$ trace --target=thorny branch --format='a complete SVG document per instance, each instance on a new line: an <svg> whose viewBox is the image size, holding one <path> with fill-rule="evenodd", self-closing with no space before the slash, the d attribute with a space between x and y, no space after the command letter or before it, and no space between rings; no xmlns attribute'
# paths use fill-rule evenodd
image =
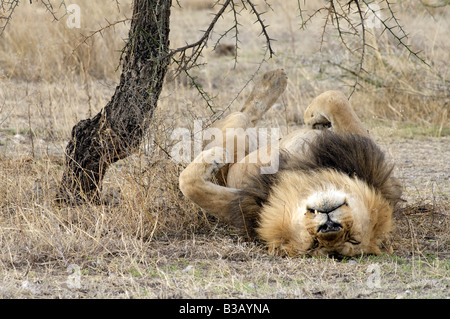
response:
<svg viewBox="0 0 450 319"><path fill-rule="evenodd" d="M105 20L107 24L104 26L100 27L100 29L93 31L88 35L86 36L82 35L83 39L83 40L78 43L72 51L73 52L74 52L83 44L87 43L87 41L91 38L92 38L97 34L101 34L106 30L116 25L121 23L125 23L130 21L134 19L132 18L123 18L125 19L118 20L114 22L109 22L106 18Z"/></svg>
<svg viewBox="0 0 450 319"><path fill-rule="evenodd" d="M220 43L223 38L232 31L234 30L234 34L233 39L234 37L235 43L234 66L235 68L237 64L237 60L238 56L237 53L239 49L239 27L242 26L238 21L238 17L240 14L235 7L235 5L233 1L230 4L232 8L230 9L233 13L234 20L235 22L229 29L225 31L221 34L220 35L215 44L213 50L216 50L217 47Z"/></svg>
<svg viewBox="0 0 450 319"><path fill-rule="evenodd" d="M367 33L373 31L367 28L367 17L374 19L381 27L383 32L387 32L411 55L428 65L426 61L420 56L418 51L414 51L407 42L408 36L397 17L390 0L375 1L371 0L329 0L306 17L306 10L301 9L307 0L297 0L299 10L300 26L303 30L316 16L326 13L322 30L321 45L324 41L324 37L327 32L327 26L331 24L338 34L339 38L345 49L353 55L358 56L358 61L352 73L355 77L350 96L360 84L359 80L364 70L365 56L370 45L366 40ZM224 16L228 7L233 16L234 24L217 38L214 49L229 32L234 32L235 46L235 66L237 62L239 43L239 28L243 26L237 21L242 10L247 10L256 17L255 23L260 24L261 34L266 42L266 52L261 64L265 61L268 54L269 59L275 54L272 45L273 40L268 33L268 25L263 18L265 12L259 11L256 4L251 0L217 0L214 6L221 6L200 38L196 41L172 50L168 54L172 61L177 65L176 74L183 72L191 79L193 87L197 89L212 111L212 98L200 86L195 83L195 78L189 75L189 69L200 66L198 62L220 18ZM21 0L0 0L0 37L10 22L15 11ZM99 33L119 23L124 23L132 19L124 19L111 23L107 20L107 25L93 32L84 38L77 47ZM38 0L54 18L58 20L51 0ZM65 0L59 0L60 6L65 6ZM268 2L264 0L266 6L272 9ZM447 0L443 3L448 4Z"/></svg>
<svg viewBox="0 0 450 319"><path fill-rule="evenodd" d="M404 39L408 38L407 34L399 22L399 21L395 15L390 2L387 0L385 0L388 10L390 13L390 17L386 19L382 19L378 12L372 9L368 4L366 0L362 1L368 6L368 10L370 10L374 16L382 25L384 29L383 33L386 29L398 42L398 44L404 48L412 55L418 59L423 63L429 65L424 59L419 56L420 51L412 51L410 44L405 43ZM390 26L386 23L391 20L395 21L393 26ZM394 29L400 30L400 34L394 33Z"/></svg>
<svg viewBox="0 0 450 319"><path fill-rule="evenodd" d="M11 21L12 17L20 2L20 0L1 0L0 5L0 38ZM52 16L53 16L54 20L59 20L52 5L51 0L40 0L39 3L41 3ZM60 6L65 6L65 1L61 0ZM30 4L32 4L32 0L30 0Z"/></svg>
<svg viewBox="0 0 450 319"><path fill-rule="evenodd" d="M271 46L271 43L273 39L270 38L268 33L267 32L268 25L265 24L264 20L262 20L262 14L264 14L264 11L263 13L259 13L254 4L249 0L245 1L249 4L252 9L252 13L254 13L257 19L257 22L260 24L261 28L261 34L263 34L266 40L266 44L268 49L270 59L273 56L274 52Z"/></svg>
<svg viewBox="0 0 450 319"><path fill-rule="evenodd" d="M199 40L195 42L179 48L173 50L169 53L173 57L178 53L181 55L177 61L179 71L188 69L194 65L195 65L198 59L201 55L203 50L206 46L208 40L219 18L224 14L225 10L232 1L233 0L226 0L220 9L214 17L207 29ZM188 49L192 49L191 53L187 54Z"/></svg>
<svg viewBox="0 0 450 319"><path fill-rule="evenodd" d="M1 2L0 23L0 36L2 35L10 21L14 12L20 2L17 0L12 0L14 1L3 1Z"/></svg>
<svg viewBox="0 0 450 319"><path fill-rule="evenodd" d="M357 85L358 87L360 75L363 70L363 67L366 50L365 51L366 45L366 28L363 13L359 4L358 0L352 0L355 2L357 9L358 14L360 19L362 43L360 59L357 68L357 76L355 77L355 81L351 91L350 96L355 92Z"/></svg>
<svg viewBox="0 0 450 319"><path fill-rule="evenodd" d="M218 12L217 12L207 28L203 33L200 39L194 42L173 50L169 53L173 57L179 55L176 61L178 67L176 71L187 70L197 65L198 58L202 55L203 50L207 45L209 39L218 21L224 14L226 9L230 6L234 17L234 25L228 30L220 36L215 46L226 34L232 30L235 30L236 43L238 43L238 28L240 25L237 18L239 14L237 6L234 0L225 0ZM267 31L268 26L262 18L263 12L259 12L254 3L250 0L241 0L244 9L247 9L246 4L251 8L250 12L256 16L256 22L260 24L261 28L261 33L265 38L270 58L275 54L271 44L272 40Z"/></svg>
<svg viewBox="0 0 450 319"><path fill-rule="evenodd" d="M267 48L260 65L266 61L268 53L270 59L275 54L271 44L274 39L271 39L267 30L268 27L262 17L265 12L260 12L255 4L250 0L240 0L242 7L238 6L235 0L226 0L215 15L199 40L176 49L173 49L169 54L174 62L177 66L175 74L185 73L191 82L192 87L196 89L207 104L208 108L215 114L217 114L213 107L213 99L208 93L204 91L202 87L196 83L195 78L190 75L189 71L191 68L199 66L198 61L209 40L218 21L225 13L227 8L229 7L234 19L234 23L230 28L220 35L214 46L214 49L226 35L234 30L235 46L236 46L235 55L235 66L237 63L237 57L239 45L239 28L241 25L238 20L241 10L248 10L247 5L249 6L251 14L255 15L256 19L255 23L259 23L261 30L260 35L264 36ZM220 2L217 0L216 5Z"/></svg>
<svg viewBox="0 0 450 319"><path fill-rule="evenodd" d="M367 52L367 48L371 47L367 40L367 33L375 32L368 27L368 17L381 28L382 33L387 31L397 41L399 45L408 51L410 55L414 56L422 62L428 65L426 61L420 56L418 51L414 51L406 41L408 37L396 15L390 0L375 1L371 0L328 0L328 5L324 5L313 11L310 15L305 18L304 14L306 10L302 10L302 2L298 0L298 4L301 22L301 28L305 29L307 24L311 22L313 18L320 15L325 11L325 21L323 25L321 39L321 48L324 41L327 30L327 26L331 24L337 32L341 42L345 49L353 55L357 54L358 60L351 73L354 77L354 82L351 88L350 96L353 94L357 87L361 85L359 81L364 71L364 63ZM307 0L303 0L304 5Z"/></svg>

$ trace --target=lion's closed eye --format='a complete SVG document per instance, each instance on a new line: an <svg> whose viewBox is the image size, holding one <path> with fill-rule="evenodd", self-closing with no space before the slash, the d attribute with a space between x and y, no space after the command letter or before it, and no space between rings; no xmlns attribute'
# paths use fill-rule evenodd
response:
<svg viewBox="0 0 450 319"><path fill-rule="evenodd" d="M362 243L352 238L350 238L346 241L349 242L351 244L356 245L360 245L358 244Z"/></svg>

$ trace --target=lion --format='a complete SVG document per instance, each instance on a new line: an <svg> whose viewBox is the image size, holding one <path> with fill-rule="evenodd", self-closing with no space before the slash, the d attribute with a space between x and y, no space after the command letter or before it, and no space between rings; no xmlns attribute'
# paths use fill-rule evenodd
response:
<svg viewBox="0 0 450 319"><path fill-rule="evenodd" d="M246 239L259 241L266 245L269 253L288 256L308 255L312 256L323 255L350 256L365 254L380 254L384 251L392 252L385 244L392 229L392 215L396 203L401 200L402 186L393 175L393 164L388 163L383 153L372 139L343 93L336 91L327 91L315 97L304 113L305 126L280 139L259 147L255 130L248 130L253 128L286 88L287 78L283 69L266 72L257 83L240 112L234 112L215 124L215 128L223 132L222 138L217 138L204 149L179 175L179 187L184 195L209 213L237 228ZM262 173L263 169L276 162L277 171L269 173ZM263 160L263 154L269 154L269 160ZM226 134L232 128L233 134Z"/></svg>

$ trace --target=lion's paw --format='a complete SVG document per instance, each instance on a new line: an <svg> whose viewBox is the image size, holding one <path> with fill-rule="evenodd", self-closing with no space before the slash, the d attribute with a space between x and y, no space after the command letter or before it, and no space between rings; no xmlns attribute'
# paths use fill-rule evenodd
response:
<svg viewBox="0 0 450 319"><path fill-rule="evenodd" d="M287 84L287 75L283 69L280 69L267 72L257 80L253 89L250 95L246 101L241 111L250 116L252 122L254 123L261 119L262 115L273 105L286 88Z"/></svg>
<svg viewBox="0 0 450 319"><path fill-rule="evenodd" d="M326 129L332 127L332 124L330 120L323 114L315 110L311 107L308 107L305 112L304 121L305 124L308 128L313 129Z"/></svg>

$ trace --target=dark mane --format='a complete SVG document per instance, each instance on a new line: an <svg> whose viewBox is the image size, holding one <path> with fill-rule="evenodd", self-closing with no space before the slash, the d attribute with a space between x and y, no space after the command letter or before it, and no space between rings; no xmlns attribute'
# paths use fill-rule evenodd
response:
<svg viewBox="0 0 450 319"><path fill-rule="evenodd" d="M232 202L231 220L235 227L245 230L249 237L255 237L254 229L257 227L259 212L262 206L267 200L272 186L278 182L280 171L316 171L326 169L332 169L345 174L352 178L357 178L363 181L378 191L393 205L400 200L401 192L401 184L392 176L393 165L386 162L384 153L371 139L357 134L351 134L339 135L331 131L324 131L312 141L305 144L301 154L293 154L286 151L280 151L279 168L278 173L252 176L248 185L240 193L239 198Z"/></svg>

